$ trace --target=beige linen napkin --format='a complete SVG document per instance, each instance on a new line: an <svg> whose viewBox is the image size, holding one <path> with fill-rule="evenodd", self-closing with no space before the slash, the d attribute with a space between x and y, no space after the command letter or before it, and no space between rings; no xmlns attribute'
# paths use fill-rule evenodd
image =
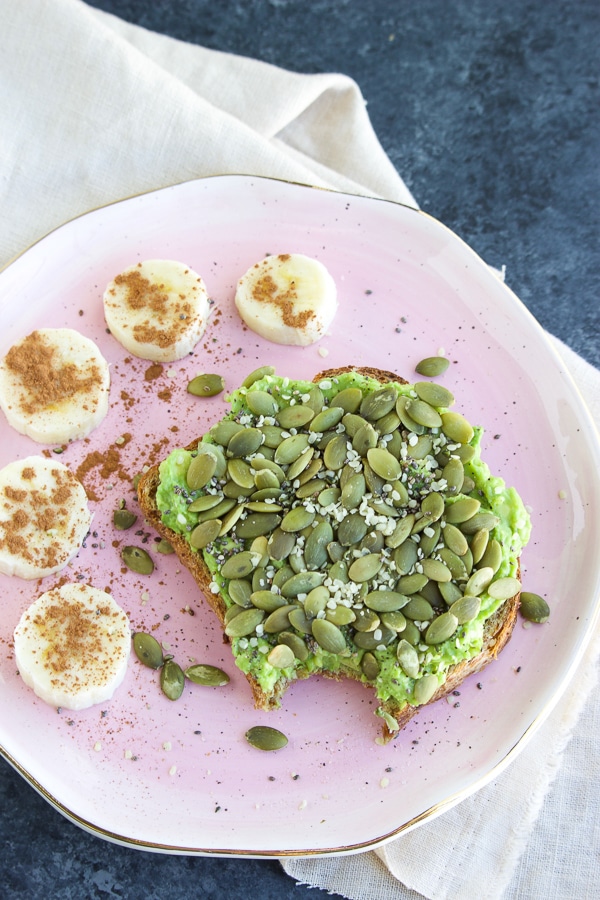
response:
<svg viewBox="0 0 600 900"><path fill-rule="evenodd" d="M343 74L297 75L256 61L234 57L153 34L85 6L80 0L0 0L0 216L0 267L55 226L94 207L148 190L211 174L246 173L292 180L417 205L374 136L358 86ZM595 873L575 839L570 792L577 789L584 798L589 785L600 782L585 744L598 734L598 705L586 704L584 714L577 720L595 681L594 642L566 699L515 762L494 782L441 817L392 842L379 851L332 859L283 860L284 868L298 880L360 900L416 897L415 891L430 898L539 897L586 897ZM557 341L557 348L599 419L600 374ZM574 854L570 868L559 874L557 895L547 876L556 860L556 838L562 825ZM599 844L594 808L583 800L576 812L584 837ZM523 851L528 865L515 869ZM553 793L547 793L560 768ZM576 769L581 754L584 771ZM545 812L560 819L544 820ZM597 814L598 788L593 796Z"/></svg>

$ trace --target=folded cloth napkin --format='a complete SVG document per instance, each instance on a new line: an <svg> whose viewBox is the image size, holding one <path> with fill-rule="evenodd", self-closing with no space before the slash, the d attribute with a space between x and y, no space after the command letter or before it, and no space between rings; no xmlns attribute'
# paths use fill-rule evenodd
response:
<svg viewBox="0 0 600 900"><path fill-rule="evenodd" d="M270 176L417 205L373 133L359 87L341 74L298 75L258 62L190 45L148 32L88 7L79 0L30 0L26 3L0 0L0 120L3 124L0 140L0 267L54 227L90 209L141 192L203 176L232 173ZM285 870L299 881L360 900L403 898L538 898L590 897L597 874L597 794L589 801L589 786L600 783L597 758L590 750L599 731L595 660L600 642L594 640L563 701L516 760L495 781L448 812L378 850L344 857L282 860ZM600 422L600 374L556 340L554 344ZM569 852L559 852L563 835Z"/></svg>

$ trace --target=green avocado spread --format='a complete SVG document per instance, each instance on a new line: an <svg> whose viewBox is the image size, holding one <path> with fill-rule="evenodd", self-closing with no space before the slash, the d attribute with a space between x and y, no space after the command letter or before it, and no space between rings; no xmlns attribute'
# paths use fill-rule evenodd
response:
<svg viewBox="0 0 600 900"><path fill-rule="evenodd" d="M390 711L426 703L445 680L449 667L482 651L485 621L520 589L518 559L530 535L530 520L519 494L491 473L481 456L482 431L453 410L454 396L434 382L384 384L351 370L315 384L277 376L269 368L256 373L228 397L232 411L200 439L196 450L176 449L162 462L156 500L165 526L184 536L212 572L211 591L220 595L226 608L225 625L237 666L254 678L276 705L288 681L318 672L348 674L373 687L382 705L378 710L392 732L398 727Z"/></svg>

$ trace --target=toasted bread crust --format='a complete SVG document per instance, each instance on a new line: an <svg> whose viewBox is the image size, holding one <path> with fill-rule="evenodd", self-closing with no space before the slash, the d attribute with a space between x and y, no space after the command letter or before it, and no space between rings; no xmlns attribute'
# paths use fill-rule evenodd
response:
<svg viewBox="0 0 600 900"><path fill-rule="evenodd" d="M227 608L220 594L214 594L210 588L212 577L201 553L194 551L184 537L168 528L162 521L160 512L156 504L156 494L159 484L159 463L143 474L138 485L138 500L148 522L160 536L169 541L181 562L188 568L204 597L223 625ZM480 671L497 657L510 639L516 622L520 601L520 592L503 604L485 623L483 647L479 653L471 659L462 661L449 668L446 679L426 705L433 703L449 695L469 676ZM252 690L255 708L264 710L277 709L284 694L292 682L282 675L271 692L267 695L251 674L245 675ZM383 383L391 381L406 384L406 380L394 373L371 367L346 366L322 371L313 378L313 382L334 378L345 372L355 372ZM391 699L379 706L398 722L398 731L392 731L382 718L382 735L385 742L391 740L424 707L407 705L400 707ZM311 674L320 674L335 679L346 677L360 680L359 676L348 670L338 673L325 670ZM197 447L200 436L184 449L191 450Z"/></svg>

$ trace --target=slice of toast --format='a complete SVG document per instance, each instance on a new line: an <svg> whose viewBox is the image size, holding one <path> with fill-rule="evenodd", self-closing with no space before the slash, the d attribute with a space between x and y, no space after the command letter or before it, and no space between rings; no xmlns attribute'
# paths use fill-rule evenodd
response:
<svg viewBox="0 0 600 900"><path fill-rule="evenodd" d="M382 719L383 741L389 741L425 705L436 701L454 691L465 679L494 660L509 640L516 622L520 593L517 589L512 597L496 606L484 622L478 649L470 651L445 668L420 703L378 692L380 703L377 713ZM141 476L138 486L138 500L149 524L164 538L170 542L182 563L189 569L204 597L218 617L225 631L228 620L228 610L233 604L228 594L227 583L215 575L215 557L210 551L215 549L212 544L202 550L194 549L189 542L189 532L181 532L169 526L157 504L157 494L160 482L160 465L154 465ZM377 684L367 678L357 661L365 656L367 651L354 646L351 634L356 633L342 627L350 649L343 652L338 665L331 665L331 653L321 653L312 636L289 626L291 630L317 652L317 661L307 666L297 663L280 669L265 688L253 671L241 664L251 688L256 708L267 710L278 707L289 685L295 680L319 673L334 678L349 677L377 688ZM331 384L343 379L344 375L375 380L368 383L370 391L391 382L397 385L407 385L406 381L394 373L371 368L348 366L321 372L312 380L317 385ZM509 572L505 567L498 571L519 578L519 551L529 535L525 528L522 534L514 536L510 543L513 549L512 567ZM194 455L201 437L184 449ZM382 644L371 655L376 657L386 651ZM298 605L304 599L302 595L290 602ZM268 388L268 380L259 384L259 389ZM405 673L398 665L398 674L406 680ZM239 539L233 549L239 552L241 545ZM383 589L382 585L369 584L371 588ZM393 645L403 636L400 630ZM321 657L325 658L325 664L317 664ZM424 635L426 628L417 622ZM228 534L236 534L234 525ZM247 547L252 543L246 540L243 546ZM236 418L235 410L228 418ZM513 491L512 497L521 502ZM431 649L435 655L435 643Z"/></svg>

